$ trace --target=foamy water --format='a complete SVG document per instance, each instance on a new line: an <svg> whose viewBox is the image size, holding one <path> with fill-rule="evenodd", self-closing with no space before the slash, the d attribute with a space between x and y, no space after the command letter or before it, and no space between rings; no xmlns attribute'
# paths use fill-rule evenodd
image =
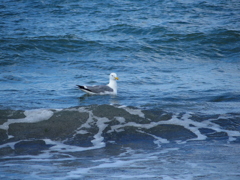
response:
<svg viewBox="0 0 240 180"><path fill-rule="evenodd" d="M0 148L2 156L1 171L1 178L14 178L15 176L38 179L76 179L87 178L91 179L98 178L130 179L133 178L192 179L202 176L221 178L226 171L219 172L216 167L223 169L229 168L229 172L223 177L236 177L240 175L237 171L238 163L237 158L233 158L234 156L238 157L239 140L240 134L236 126L231 125L231 129L221 126L221 121L232 119L232 114L215 115L209 119L209 115L203 115L199 116L193 113L174 114L165 112L158 113L148 110L142 111L138 109L101 105L103 106L81 107L59 110L49 110L41 109L22 112L8 112L10 117L0 128L8 134ZM26 118L11 118L15 113L24 114ZM73 124L80 122L79 125L74 127L71 132L66 132L69 127L71 129ZM37 134L31 133L31 129L42 133ZM233 161L237 164L229 166L229 163ZM37 112L35 117L31 116L33 112ZM224 158L225 165L223 164L221 158ZM143 172L138 170L143 168ZM27 120L31 117L31 121ZM208 163L212 164L210 167ZM232 171L236 173L229 173Z"/></svg>

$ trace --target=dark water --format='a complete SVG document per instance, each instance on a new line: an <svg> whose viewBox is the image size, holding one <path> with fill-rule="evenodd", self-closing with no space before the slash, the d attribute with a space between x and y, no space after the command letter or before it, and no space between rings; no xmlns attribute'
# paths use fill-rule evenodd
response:
<svg viewBox="0 0 240 180"><path fill-rule="evenodd" d="M213 1L167 1L154 0L150 1L79 1L75 0L57 1L24 1L2 0L0 4L0 154L0 178L5 179L162 179L167 180L184 179L188 180L217 179L239 179L240 125L240 8L240 2L236 0L227 1L223 0ZM87 96L76 88L76 84L91 85L107 83L110 72L118 73L118 96Z"/></svg>

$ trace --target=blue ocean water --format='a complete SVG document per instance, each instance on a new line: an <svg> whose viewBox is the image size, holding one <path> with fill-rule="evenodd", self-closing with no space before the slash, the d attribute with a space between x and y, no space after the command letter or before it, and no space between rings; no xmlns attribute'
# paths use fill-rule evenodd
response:
<svg viewBox="0 0 240 180"><path fill-rule="evenodd" d="M77 179L81 178L90 179L201 179L239 179L239 165L240 69L240 2L236 0L220 0L214 1L204 0L156 0L148 1L122 0L92 1L72 0L32 1L1 0L0 5L0 131L1 178L8 179ZM76 84L87 85L107 84L110 72L118 73L118 94L114 96L89 96L76 88Z"/></svg>

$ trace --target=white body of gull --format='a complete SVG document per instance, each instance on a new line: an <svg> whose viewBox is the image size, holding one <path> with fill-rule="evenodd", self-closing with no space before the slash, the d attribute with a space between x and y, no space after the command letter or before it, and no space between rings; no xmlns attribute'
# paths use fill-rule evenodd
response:
<svg viewBox="0 0 240 180"><path fill-rule="evenodd" d="M109 94L116 95L117 93L117 84L116 80L118 80L119 79L116 74L117 73L111 73L109 76L109 84L105 85L89 86L76 85L80 88L79 89L89 94L101 94L99 95Z"/></svg>

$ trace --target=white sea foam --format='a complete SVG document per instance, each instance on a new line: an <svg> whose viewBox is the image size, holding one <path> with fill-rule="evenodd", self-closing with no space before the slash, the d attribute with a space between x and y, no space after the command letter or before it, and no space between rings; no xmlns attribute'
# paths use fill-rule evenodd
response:
<svg viewBox="0 0 240 180"><path fill-rule="evenodd" d="M38 109L34 110L27 110L24 112L25 118L15 119L8 119L8 121L1 125L0 124L0 129L8 130L9 129L9 125L15 123L33 123L41 121L47 120L52 117L52 115L55 113L51 110L41 109Z"/></svg>
<svg viewBox="0 0 240 180"><path fill-rule="evenodd" d="M127 107L123 107L123 109L127 111L129 113L133 115L137 115L142 118L145 118L145 116L143 112L139 109L135 109Z"/></svg>
<svg viewBox="0 0 240 180"><path fill-rule="evenodd" d="M87 110L84 108L81 107L77 110L80 112L85 112L89 114L89 116L87 120L84 124L82 124L80 128L77 129L79 130L80 132L82 128L89 128L92 126L90 125L94 123L93 115L92 111Z"/></svg>
<svg viewBox="0 0 240 180"><path fill-rule="evenodd" d="M51 150L57 151L60 152L75 152L84 151L101 148L105 147L104 138L102 135L102 134L104 130L108 125L109 124L105 124L110 121L108 118L102 118L94 116L92 112L90 111L86 111L89 113L89 117L87 121L76 131L75 135L80 134L86 134L89 132L86 130L81 128L90 128L94 123L98 128L99 129L98 132L92 137L95 138L91 141L93 145L94 146L86 147L82 147L71 145L64 144L64 142L49 140L51 139L46 139L44 140L46 144L53 145L50 149Z"/></svg>
<svg viewBox="0 0 240 180"><path fill-rule="evenodd" d="M1 148L10 147L12 149L14 149L15 144L21 141L17 141L15 142L6 143L1 145L0 146L0 150Z"/></svg>
<svg viewBox="0 0 240 180"><path fill-rule="evenodd" d="M118 155L119 157L128 155L132 155L136 152L131 148L128 147L123 150L126 150L122 153L121 153Z"/></svg>
<svg viewBox="0 0 240 180"><path fill-rule="evenodd" d="M240 136L240 132L232 130L227 130L222 128L222 127L217 124L212 122L212 120L207 120L199 122L195 121L191 119L192 115L192 113L186 113L181 116L178 114L173 115L171 119L167 121L151 122L147 124L141 124L134 122L121 123L121 124L111 126L111 129L106 133L118 132L123 131L124 127L134 127L142 129L149 129L159 125L177 125L181 126L195 134L197 136L196 138L188 139L187 141L191 140L204 140L208 137L207 136L201 133L199 129L202 128L209 128L217 132L223 132L227 133L229 137L229 141L233 141L235 139L234 136ZM155 136L151 134L148 134L155 138L155 143L156 143L160 146L159 142L160 143L168 143L168 140L166 140L160 137ZM176 141L178 143L185 143L186 141Z"/></svg>
<svg viewBox="0 0 240 180"><path fill-rule="evenodd" d="M159 160L159 155L162 155L171 151L175 151L179 149L177 148L169 148L151 153L141 153L134 150L130 148L127 148L125 153L120 154L119 156L112 159L106 158L101 159L93 162L97 163L97 165L85 168L77 168L67 173L67 176L61 179L82 178L86 177L84 176L89 176L90 174L94 176L94 173L98 174L100 170L108 169L108 172L110 169L114 171L118 169L118 171L122 168L127 172L131 169L139 169L143 168L145 169L147 163L152 161L154 162L158 161L158 165L161 160ZM155 178L160 177L154 174L147 174L143 172L139 171L138 174L131 174L125 173L127 174L121 173L122 174L117 173L113 173L107 177L113 179L116 178L124 179L127 178L137 178L135 177L144 178Z"/></svg>
<svg viewBox="0 0 240 180"><path fill-rule="evenodd" d="M125 123L125 118L123 117L115 117L116 120L121 124Z"/></svg>
<svg viewBox="0 0 240 180"><path fill-rule="evenodd" d="M98 169L123 168L129 167L133 167L137 166L134 163L147 161L155 159L156 161L157 157L154 155L156 154L133 154L130 160L127 158L123 160L122 156L120 160L120 158L116 158L111 160L107 159L100 159L102 160L98 162L101 164L87 168L78 168L68 173L68 176L63 179L79 178L83 177L89 173L91 170L91 172ZM113 174L112 178L116 177ZM142 165L137 165L140 166Z"/></svg>
<svg viewBox="0 0 240 180"><path fill-rule="evenodd" d="M91 141L95 147L96 147L100 148L105 146L105 143L103 142L104 138L102 135L103 131L108 125L104 123L111 121L109 119L105 118L99 118L98 116L97 121L97 123L96 123L99 129L98 133L94 135L94 140Z"/></svg>
<svg viewBox="0 0 240 180"><path fill-rule="evenodd" d="M86 147L81 147L77 146L64 144L63 142L50 140L51 139L46 139L44 140L46 144L50 145L54 145L53 146L49 148L49 150L59 152L76 152L88 150L94 149L93 147L89 147L85 148Z"/></svg>

